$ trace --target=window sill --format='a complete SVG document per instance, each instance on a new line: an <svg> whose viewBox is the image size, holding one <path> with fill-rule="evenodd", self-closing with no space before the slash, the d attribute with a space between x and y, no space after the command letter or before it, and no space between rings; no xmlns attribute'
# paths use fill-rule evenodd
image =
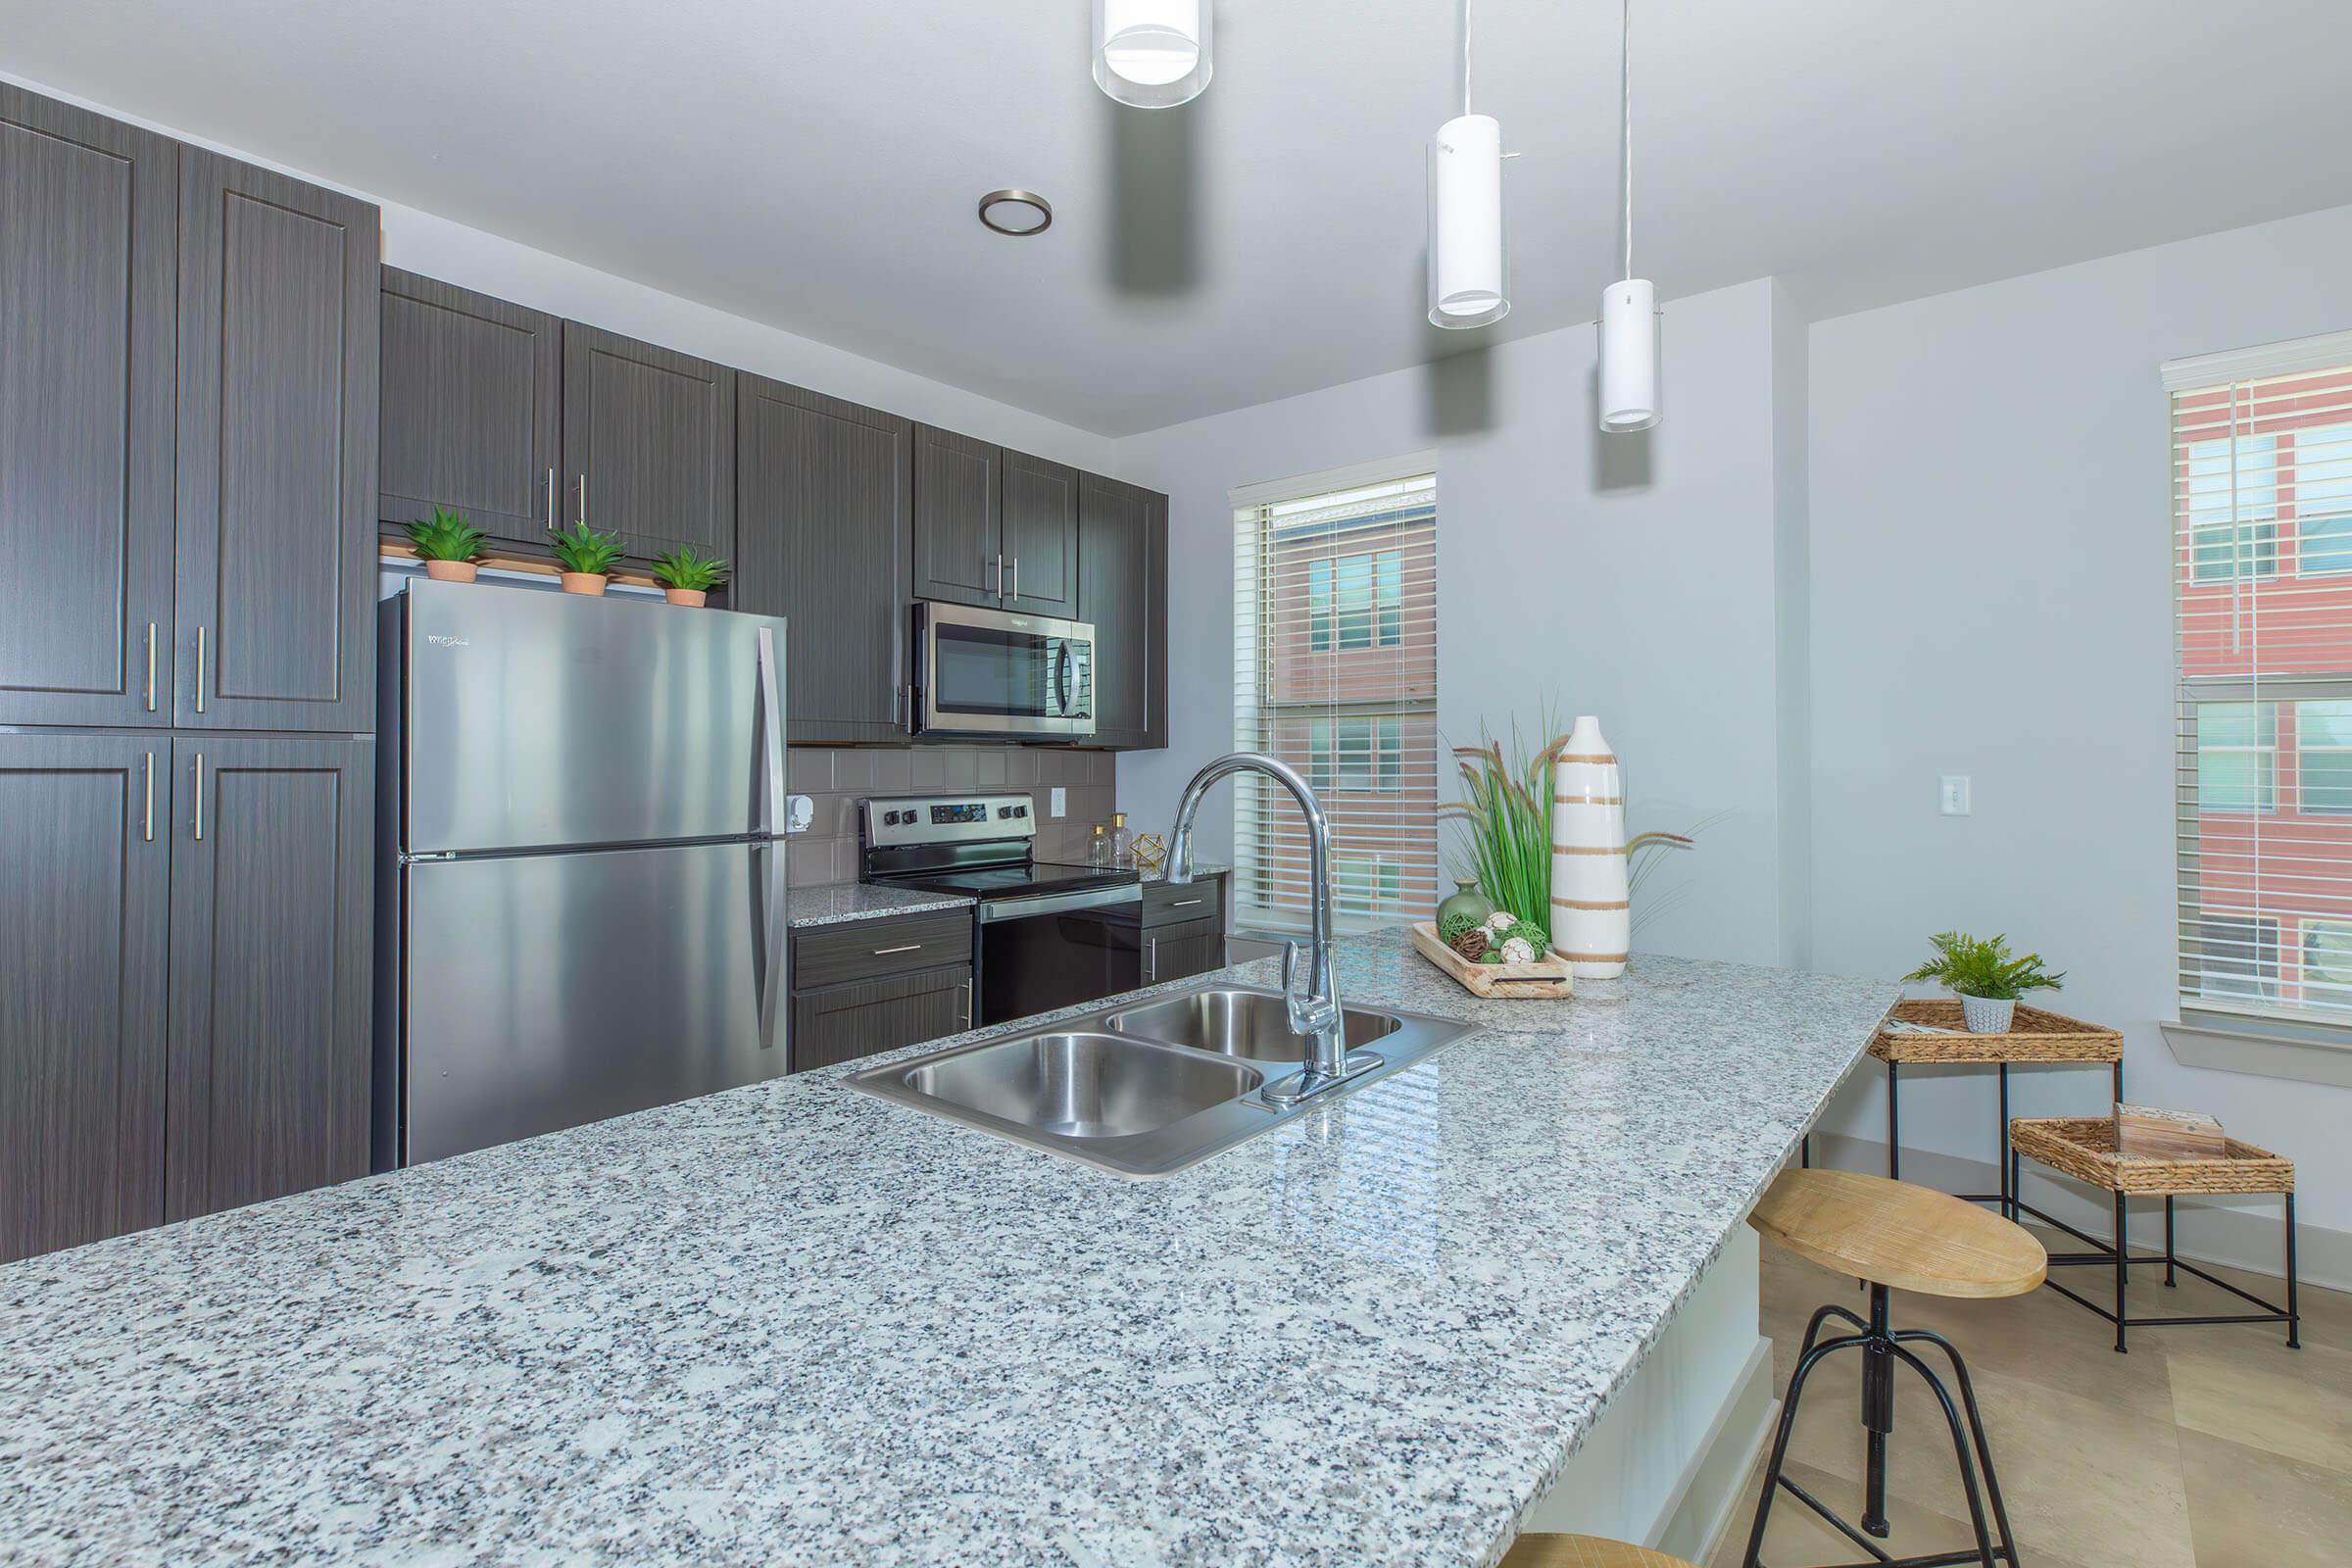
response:
<svg viewBox="0 0 2352 1568"><path fill-rule="evenodd" d="M2230 1015L2188 1012L2178 1021L2160 1021L2159 1028L2176 1059L2185 1065L2340 1087L2352 1087L2352 1038L2328 1030L2246 1019Z"/></svg>

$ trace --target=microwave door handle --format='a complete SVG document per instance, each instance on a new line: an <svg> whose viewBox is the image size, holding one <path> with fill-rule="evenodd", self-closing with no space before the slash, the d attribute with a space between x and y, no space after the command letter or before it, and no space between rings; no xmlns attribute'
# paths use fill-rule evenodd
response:
<svg viewBox="0 0 2352 1568"><path fill-rule="evenodd" d="M1058 710L1062 716L1069 716L1074 706L1072 646L1069 640L1062 639L1056 643Z"/></svg>

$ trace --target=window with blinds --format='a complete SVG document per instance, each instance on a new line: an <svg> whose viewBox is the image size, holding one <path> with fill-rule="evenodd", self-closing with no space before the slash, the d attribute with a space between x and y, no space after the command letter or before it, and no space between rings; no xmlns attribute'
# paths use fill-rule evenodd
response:
<svg viewBox="0 0 2352 1568"><path fill-rule="evenodd" d="M2180 995L2183 1010L2352 1027L2352 333L2166 366L2171 395L2178 713L2177 788Z"/></svg>
<svg viewBox="0 0 2352 1568"><path fill-rule="evenodd" d="M1430 471L1381 478L1355 473L1236 492L1236 746L1287 760L1308 779L1332 820L1335 913L1344 927L1362 928L1428 911L1437 893L1438 743L1436 725L1436 479ZM1243 919L1267 928L1300 924L1310 908L1309 836L1289 794L1259 774L1236 779L1236 907Z"/></svg>

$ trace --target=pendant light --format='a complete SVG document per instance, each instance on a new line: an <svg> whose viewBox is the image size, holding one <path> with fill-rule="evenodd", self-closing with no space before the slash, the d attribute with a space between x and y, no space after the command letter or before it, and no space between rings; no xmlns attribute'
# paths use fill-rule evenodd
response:
<svg viewBox="0 0 2352 1568"><path fill-rule="evenodd" d="M1441 328L1474 328L1503 318L1509 312L1501 184L1503 155L1497 120L1471 112L1471 0L1463 0L1463 114L1440 126L1428 146L1428 249L1429 319Z"/></svg>
<svg viewBox="0 0 2352 1568"><path fill-rule="evenodd" d="M1623 265L1621 279L1605 288L1599 318L1599 427L1606 432L1630 432L1649 429L1660 419L1660 330L1653 282L1633 276L1632 126L1630 100L1630 1L1623 0L1622 127L1621 160Z"/></svg>
<svg viewBox="0 0 2352 1568"><path fill-rule="evenodd" d="M1206 88L1212 74L1212 0L1093 0L1093 74L1100 87L1116 102L1133 107L1159 108L1186 104Z"/></svg>

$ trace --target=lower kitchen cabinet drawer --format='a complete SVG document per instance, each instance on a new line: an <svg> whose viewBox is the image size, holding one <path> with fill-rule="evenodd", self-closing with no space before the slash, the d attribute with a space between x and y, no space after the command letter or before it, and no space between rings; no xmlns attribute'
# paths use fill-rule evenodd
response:
<svg viewBox="0 0 2352 1568"><path fill-rule="evenodd" d="M1207 875L1186 884L1171 884L1157 880L1147 882L1143 890L1143 923L1148 927L1211 918L1223 921L1224 879L1222 875Z"/></svg>
<svg viewBox="0 0 2352 1568"><path fill-rule="evenodd" d="M967 963L879 979L796 992L791 1003L790 1070L796 1072L852 1061L875 1054L955 1034L971 1026L973 999L972 972Z"/></svg>
<svg viewBox="0 0 2352 1568"><path fill-rule="evenodd" d="M973 951L973 914L966 906L939 912L816 927L795 933L792 983L796 990L807 990L953 964L968 966Z"/></svg>
<svg viewBox="0 0 2352 1568"><path fill-rule="evenodd" d="M1221 915L1208 918L1150 928L1143 933L1143 983L1148 985L1177 980L1221 968L1225 965L1225 933Z"/></svg>

